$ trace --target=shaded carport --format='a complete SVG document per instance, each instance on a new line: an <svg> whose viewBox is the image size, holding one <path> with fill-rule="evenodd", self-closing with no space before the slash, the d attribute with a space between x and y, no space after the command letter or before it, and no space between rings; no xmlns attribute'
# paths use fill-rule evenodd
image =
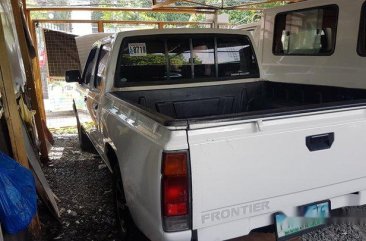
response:
<svg viewBox="0 0 366 241"><path fill-rule="evenodd" d="M141 25L148 26L159 29L183 26L187 27L226 28L235 27L231 23L221 23L219 20L220 13L231 11L260 11L268 6L269 3L283 3L299 2L299 0L283 1L274 0L260 1L227 1L223 0L217 1L199 1L187 0L181 1L175 0L157 1L159 0L146 1L137 6L125 6L109 3L100 4L89 1L84 2L82 1L71 1L64 3L56 3L50 4L46 1L23 1L23 5L27 23L30 28L31 37L37 50L39 39L37 39L37 28L42 27L47 28L47 23L50 28L62 24L68 25L77 24L91 24L96 27L96 32L102 33L111 25L130 25L137 26ZM58 19L50 18L50 14L63 13L69 13L74 11L83 12L102 12L119 13L123 12L150 13L179 14L184 14L195 15L199 14L213 16L209 18L199 21L163 21L153 20L92 19L88 20L82 19L63 19L61 14ZM43 94L41 76L39 65L40 59L34 58L33 62L28 63L28 73L32 70L35 77L29 76L30 83L34 85L30 91L32 99L33 107L37 112L35 121L37 126L38 136L41 145L38 147L45 164L48 160L48 153L47 146L52 138L48 136L47 126L45 124L47 119L42 98ZM258 237L247 237L242 240L269 240L273 239L273 235L264 235L262 234ZM22 138L14 134L10 133L10 137L16 139ZM45 13L46 18L40 16L36 13ZM18 161L22 160L21 155L15 157ZM13 150L13 151L21 153L23 150ZM14 119L6 121L11 122L15 120ZM31 70L30 66L31 64L33 69ZM20 19L15 20L20 22ZM25 44L25 41L20 44Z"/></svg>

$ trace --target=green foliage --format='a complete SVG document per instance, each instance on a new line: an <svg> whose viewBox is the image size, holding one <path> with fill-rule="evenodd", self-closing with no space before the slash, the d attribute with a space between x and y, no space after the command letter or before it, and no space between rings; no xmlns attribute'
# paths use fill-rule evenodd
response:
<svg viewBox="0 0 366 241"><path fill-rule="evenodd" d="M71 18L71 12L65 12L61 11L53 12L43 12L45 11L39 12L33 12L32 10L31 15L32 19L49 19L50 14L54 15L53 16L53 19L65 19L67 20ZM69 0L48 0L42 4L38 3L40 2L36 0L28 0L26 4L40 6L40 7L53 6L60 6L67 5L68 1Z"/></svg>
<svg viewBox="0 0 366 241"><path fill-rule="evenodd" d="M201 22L206 20L205 14L180 14L168 13L146 12L98 12L92 12L92 20L120 20L143 21L174 21L178 22L193 21ZM230 23L235 24L241 24L254 22L260 19L262 12L258 10L243 11L239 10L223 10L219 12L229 14ZM124 0L113 1L114 6L130 8L151 8L151 0L132 0L128 1ZM69 4L71 0L47 0L47 6L65 6ZM101 7L111 7L111 0L91 0L90 5L97 5ZM54 19L70 19L72 13L68 12L53 12ZM32 12L32 18L37 19L48 19L50 12ZM260 7L269 8L284 5L285 1L270 3L259 5ZM207 0L204 2L217 6L221 6L219 0ZM31 5L39 5L37 0L27 0L27 3ZM229 4L239 4L243 2L240 0L232 0Z"/></svg>
<svg viewBox="0 0 366 241"><path fill-rule="evenodd" d="M250 11L232 10L225 10L223 12L228 14L230 23L235 24L242 24L254 22L257 18L258 14L259 16L261 12L252 10Z"/></svg>
<svg viewBox="0 0 366 241"><path fill-rule="evenodd" d="M258 10L250 10L246 11L236 10L225 10L221 12L223 12L229 14L229 17L230 23L235 24L243 24L255 22L259 20L262 15L262 11ZM284 5L285 4L284 0L283 2L276 2L264 4L261 5L261 7L266 8L271 8Z"/></svg>
<svg viewBox="0 0 366 241"><path fill-rule="evenodd" d="M125 65L164 65L166 64L166 60L165 55L158 55L152 54L148 54L145 56L135 56L123 55L123 60L122 64Z"/></svg>
<svg viewBox="0 0 366 241"><path fill-rule="evenodd" d="M197 21L197 22L206 20L205 14L179 14L167 13L145 12L96 12L92 14L93 19L110 20L122 20L145 21L175 21L179 22L192 21ZM254 22L259 20L261 16L262 12L258 10L243 11L241 10L222 10L221 13L225 13L229 14L230 23L235 24L241 24ZM146 0L138 0L134 1L133 6L131 6L131 2L123 0L118 0L117 5L122 7L150 7ZM261 7L267 8L284 5L286 2L275 2L261 5ZM111 0L93 0L97 3L102 5L107 3ZM217 0L210 0L213 4L217 3Z"/></svg>
<svg viewBox="0 0 366 241"><path fill-rule="evenodd" d="M150 12L94 12L92 15L92 19L111 20L121 20L142 21L189 21L190 14L169 14ZM118 0L115 5L119 7L132 8L151 8L151 1L143 0L125 1L127 0ZM110 0L93 0L90 4L97 4L102 7L105 6L109 6Z"/></svg>
<svg viewBox="0 0 366 241"><path fill-rule="evenodd" d="M122 61L122 65L132 66L139 65L166 65L167 60L165 55L149 54L148 54L144 56L129 56L128 54L124 54L123 57ZM179 67L185 65L190 64L189 60L186 60L182 54L179 54L171 56L169 58L170 65L174 65L175 67ZM192 60L194 60L194 64L200 64L203 62L197 57L196 57Z"/></svg>

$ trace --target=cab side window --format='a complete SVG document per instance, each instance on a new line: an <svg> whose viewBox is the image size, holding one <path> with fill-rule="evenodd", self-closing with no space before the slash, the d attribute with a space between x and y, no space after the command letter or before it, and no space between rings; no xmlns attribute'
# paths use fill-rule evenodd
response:
<svg viewBox="0 0 366 241"><path fill-rule="evenodd" d="M93 76L93 71L96 59L97 46L96 48L95 46L90 52L84 69L82 78L82 82L87 85L88 84L89 84Z"/></svg>
<svg viewBox="0 0 366 241"><path fill-rule="evenodd" d="M105 76L105 72L109 55L110 51L110 47L106 46L108 45L103 45L100 50L96 70L96 79L95 77L94 87L99 90L103 88L104 84Z"/></svg>

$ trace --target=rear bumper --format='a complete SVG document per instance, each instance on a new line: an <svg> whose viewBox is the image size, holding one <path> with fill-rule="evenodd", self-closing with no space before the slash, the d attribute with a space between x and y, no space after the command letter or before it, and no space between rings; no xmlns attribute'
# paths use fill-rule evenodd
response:
<svg viewBox="0 0 366 241"><path fill-rule="evenodd" d="M163 239L161 240L168 241L191 241L192 239L192 231L190 230L186 230L188 231L176 232L168 233L164 232L163 235Z"/></svg>
<svg viewBox="0 0 366 241"><path fill-rule="evenodd" d="M248 234L251 230L273 224L273 214L280 211L289 216L297 216L298 207L304 205L318 201L329 200L331 201L331 208L334 209L351 206L360 206L366 204L366 178L362 178L353 181L316 189L278 197L266 200L269 204L270 208L268 212L249 217L238 218L234 218L227 220L222 220L215 225L211 225L207 227L201 227L197 228L197 233L198 241L202 241L225 240L243 236ZM339 196L339 192L345 191L346 189L350 190L358 186L360 188L347 193Z"/></svg>
<svg viewBox="0 0 366 241"><path fill-rule="evenodd" d="M266 214L238 220L236 220L218 225L199 229L197 233L197 237L193 235L191 230L181 232L163 233L163 239L161 240L168 241L219 241L243 236L248 234L251 230L273 224L273 220L272 213ZM350 206L360 206L366 204L366 190L353 194L349 194L338 196L339 197L330 198L332 209ZM284 208L280 210L290 216L296 216L297 207L298 206L290 208Z"/></svg>

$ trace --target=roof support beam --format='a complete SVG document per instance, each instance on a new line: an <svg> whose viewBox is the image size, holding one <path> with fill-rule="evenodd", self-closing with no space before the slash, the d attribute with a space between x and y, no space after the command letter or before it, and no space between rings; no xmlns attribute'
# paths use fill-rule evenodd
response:
<svg viewBox="0 0 366 241"><path fill-rule="evenodd" d="M235 6L230 7L226 7L223 9L228 10L262 10L266 8L261 7L257 7L258 5L269 4L267 3L284 2L300 2L305 0L264 0L266 1L258 2L251 2Z"/></svg>
<svg viewBox="0 0 366 241"><path fill-rule="evenodd" d="M219 10L220 8L215 6L203 3L201 3L191 0L183 0L181 1L186 2L199 5L202 6L215 10ZM222 0L223 2L225 0ZM222 6L223 4L223 3L222 1Z"/></svg>
<svg viewBox="0 0 366 241"><path fill-rule="evenodd" d="M182 13L191 14L200 13L211 14L215 13L213 11L205 10L201 10L197 8L184 7L166 8L159 8L155 9L147 8L117 8L95 7L29 7L28 6L27 11L51 11L55 12L62 11L97 11L118 12L152 12L173 13Z"/></svg>
<svg viewBox="0 0 366 241"><path fill-rule="evenodd" d="M282 2L280 1L291 2L300 2L305 0L264 0L261 2L251 2L235 6L225 7L221 7L213 6L208 4L197 2L194 0L166 0L163 2L158 2L158 0L153 0L153 4L152 8L132 8L110 7L50 7L27 7L26 12L45 11L52 11L56 12L61 11L96 11L119 12L151 12L191 14L201 13L204 14L214 14L218 10L239 10L243 11L252 10L261 10L265 9L262 5L267 3ZM178 6L168 6L177 2L185 2L198 5L196 6L186 6L182 7Z"/></svg>
<svg viewBox="0 0 366 241"><path fill-rule="evenodd" d="M32 19L33 24L34 23L51 23L55 24L74 23L92 23L101 25L102 24L114 23L117 24L134 24L138 25L139 24L152 25L156 25L160 24L165 25L169 24L170 25L206 25L206 24L211 26L212 22L196 22L176 21L147 21L127 20L66 20L46 19Z"/></svg>
<svg viewBox="0 0 366 241"><path fill-rule="evenodd" d="M152 9L155 9L167 6L171 4L173 4L179 1L180 0L160 0L159 2L156 0L154 0L153 3Z"/></svg>

